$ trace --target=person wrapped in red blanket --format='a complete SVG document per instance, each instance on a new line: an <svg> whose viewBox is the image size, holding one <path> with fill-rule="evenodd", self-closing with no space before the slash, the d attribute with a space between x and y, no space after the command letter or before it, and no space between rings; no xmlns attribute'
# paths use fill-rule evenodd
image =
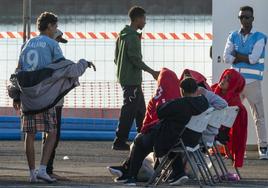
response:
<svg viewBox="0 0 268 188"><path fill-rule="evenodd" d="M196 71L188 69L184 69L183 73L181 75L180 80L182 80L186 77L191 77L195 79L198 85L199 86L200 86L208 90L208 91L212 91L211 87L209 85L206 81L207 81L206 77L204 76L200 73Z"/></svg>
<svg viewBox="0 0 268 188"><path fill-rule="evenodd" d="M181 97L180 95L179 82L178 78L174 72L166 68L162 68L158 77L157 82L157 89L155 94L154 95L150 100L147 106L146 111L145 117L143 123L143 125L141 129L141 133L145 133L153 126L159 121L157 114L157 107L162 104L168 101L168 100L175 99Z"/></svg>
<svg viewBox="0 0 268 188"><path fill-rule="evenodd" d="M176 74L172 71L166 68L162 68L158 77L157 82L157 89L155 93L150 100L147 106L145 116L141 130L141 134L146 134L150 129L156 125L159 121L157 114L157 107L170 100L178 98L181 96L180 93L179 80ZM125 180L128 174L128 169L130 160L129 156L123 163L124 164L117 166L111 166L107 167L110 173L117 177L113 180L116 182L121 182ZM145 180L147 181L151 176L154 171L152 162L154 163L153 155L148 157L148 160L144 160L142 167L139 172L138 179L143 181Z"/></svg>
<svg viewBox="0 0 268 188"><path fill-rule="evenodd" d="M242 167L243 165L244 155L246 147L247 137L247 111L245 107L242 103L240 96L240 94L243 90L245 85L245 80L240 73L232 69L226 69L221 75L219 83L213 85L212 90L217 94L226 100L229 106L239 106L239 112L237 116L233 126L228 132L229 140L227 140L227 146L230 151L232 156L234 160L234 167ZM223 129L219 132L224 131Z"/></svg>

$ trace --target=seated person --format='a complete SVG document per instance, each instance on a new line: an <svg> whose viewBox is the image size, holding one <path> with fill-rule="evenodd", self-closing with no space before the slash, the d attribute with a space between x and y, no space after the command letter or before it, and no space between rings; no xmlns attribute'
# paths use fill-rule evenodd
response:
<svg viewBox="0 0 268 188"><path fill-rule="evenodd" d="M167 68L163 68L160 72L160 73L157 80L157 88L156 92L152 98L150 100L147 106L145 117L143 123L141 130L142 133L146 133L148 129L149 129L154 125L159 122L159 120L157 114L157 108L164 103L172 99L174 99L180 97L179 80L175 73Z"/></svg>
<svg viewBox="0 0 268 188"><path fill-rule="evenodd" d="M170 100L173 99L180 97L179 80L177 77L176 73L166 68L162 68L158 77L157 82L157 89L154 95L150 100L147 106L146 111L145 117L143 123L143 125L141 129L141 133L145 133L152 127L158 123L159 121L157 114L157 107ZM125 171L125 164L128 163L128 159L122 163L124 164L120 166L112 166L108 167L109 170L111 174L116 176L119 177L114 180L117 182L121 182L121 179L125 180L125 179L124 175L122 178L122 171ZM144 170L145 172L146 170L148 175L150 176L153 172L153 165L149 166L147 164ZM178 87L173 87L176 86ZM147 172L150 171L152 172ZM144 172L143 175L144 177Z"/></svg>
<svg viewBox="0 0 268 188"><path fill-rule="evenodd" d="M240 73L233 69L226 69L221 75L219 83L213 85L212 88L214 92L226 100L229 106L239 106L239 112L234 123L234 124L230 130L225 128L220 128L219 139L223 143L227 140L227 146L230 151L232 156L234 160L234 167L242 167L243 165L244 155L246 147L247 137L247 112L245 107L242 103L240 96L240 94L243 90L245 85L245 80ZM223 137L227 138L226 140L222 140ZM222 136L225 133L229 135Z"/></svg>
<svg viewBox="0 0 268 188"><path fill-rule="evenodd" d="M206 81L206 78L200 73L199 72L188 69L185 69L182 74L181 76L181 80L182 80L187 77L191 77L195 79L199 87L198 88L198 93L204 95L207 99L209 103L209 105L218 110L220 110L228 106L227 102L221 97L213 92L211 88ZM218 134L218 129L208 126L206 130L203 133L203 138L205 142L208 141L210 141L212 138L214 141L214 137Z"/></svg>
<svg viewBox="0 0 268 188"><path fill-rule="evenodd" d="M180 80L182 80L188 77L194 78L198 85L198 94L200 94L204 95L207 99L210 105L211 106L216 109L219 110L224 108L228 106L227 102L221 97L213 92L211 88L207 82L206 81L207 79L200 73L196 71L188 69L184 69L184 70L180 78Z"/></svg>
<svg viewBox="0 0 268 188"><path fill-rule="evenodd" d="M180 80L184 80L182 79L186 77L191 77L196 80L196 81L198 85L199 86L200 86L210 91L212 91L212 90L208 83L207 84L207 80L205 76L204 76L200 73L196 71L188 69L184 69L183 73L181 75Z"/></svg>
<svg viewBox="0 0 268 188"><path fill-rule="evenodd" d="M175 99L165 103L157 108L157 113L159 120L160 120L158 124L152 127L145 133L141 133L137 135L134 141L134 145L128 159L128 161L125 165L125 170L120 180L125 181L125 185L136 185L137 175L144 159L150 152L155 151L156 157L161 157L165 155L169 150L177 141L177 140L182 133L190 119L194 115L198 115L207 110L209 105L207 100L203 95L198 95L196 91L198 87L194 79L190 78L186 78L185 80L181 81L180 85L182 98ZM180 176L176 176L173 181L177 183L178 180L186 180L187 178L182 172ZM183 163L181 160L179 162ZM184 170L182 167L182 171Z"/></svg>

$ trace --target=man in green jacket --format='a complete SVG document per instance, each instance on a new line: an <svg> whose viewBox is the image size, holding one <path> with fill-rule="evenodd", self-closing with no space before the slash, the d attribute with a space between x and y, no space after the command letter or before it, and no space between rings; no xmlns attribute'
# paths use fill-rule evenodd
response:
<svg viewBox="0 0 268 188"><path fill-rule="evenodd" d="M126 142L134 119L136 120L136 126L138 133L140 131L145 114L146 107L144 98L141 86L142 80L142 70L147 72L151 74L156 81L159 74L159 71L155 71L149 67L142 61L141 46L141 34L137 32L138 29L142 29L145 25L145 11L142 7L135 6L130 9L128 14L131 20L131 24L126 26L120 33L118 38L116 42L115 57L115 63L117 67L117 78L122 88L124 100L120 115L118 127L116 131L116 137L113 144L112 149L117 150L129 150L129 146Z"/></svg>

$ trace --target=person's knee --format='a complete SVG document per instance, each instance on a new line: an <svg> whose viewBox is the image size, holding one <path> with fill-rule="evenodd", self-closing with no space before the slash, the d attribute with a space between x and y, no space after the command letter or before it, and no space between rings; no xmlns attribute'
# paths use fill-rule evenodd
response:
<svg viewBox="0 0 268 188"><path fill-rule="evenodd" d="M51 138L55 139L57 135L57 130L52 130L54 131L51 131L45 134L47 134L47 139L50 138Z"/></svg>
<svg viewBox="0 0 268 188"><path fill-rule="evenodd" d="M143 145L143 137L144 135L140 133L138 134L137 135L134 140L133 142L135 146L136 144L136 146L139 145L139 146Z"/></svg>
<svg viewBox="0 0 268 188"><path fill-rule="evenodd" d="M25 140L28 141L34 141L35 139L35 133L29 133L31 132L25 134Z"/></svg>

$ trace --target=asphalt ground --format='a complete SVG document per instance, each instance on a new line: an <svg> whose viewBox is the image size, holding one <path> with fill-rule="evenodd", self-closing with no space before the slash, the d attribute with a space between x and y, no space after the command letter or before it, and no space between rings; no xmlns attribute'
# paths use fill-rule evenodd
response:
<svg viewBox="0 0 268 188"><path fill-rule="evenodd" d="M0 141L0 187L94 187L98 188L113 187L125 187L121 184L113 183L113 178L107 170L107 166L119 164L128 154L128 152L116 151L111 150L111 142L74 141L61 141L58 147L54 167L54 172L65 180L60 180L52 184L47 184L43 182L40 182L33 184L28 183L28 175L29 175L24 148L24 143L21 141ZM239 182L231 182L218 184L213 187L268 187L268 160L259 160L256 151L248 151L244 166L240 171L242 178ZM40 141L36 141L35 145L36 161L36 167L39 166L41 146ZM195 184L191 183L184 186L185 187L199 187ZM138 183L138 187L144 187L145 183ZM158 187L170 187L167 185L162 185ZM232 169L230 165L228 165L230 169Z"/></svg>

